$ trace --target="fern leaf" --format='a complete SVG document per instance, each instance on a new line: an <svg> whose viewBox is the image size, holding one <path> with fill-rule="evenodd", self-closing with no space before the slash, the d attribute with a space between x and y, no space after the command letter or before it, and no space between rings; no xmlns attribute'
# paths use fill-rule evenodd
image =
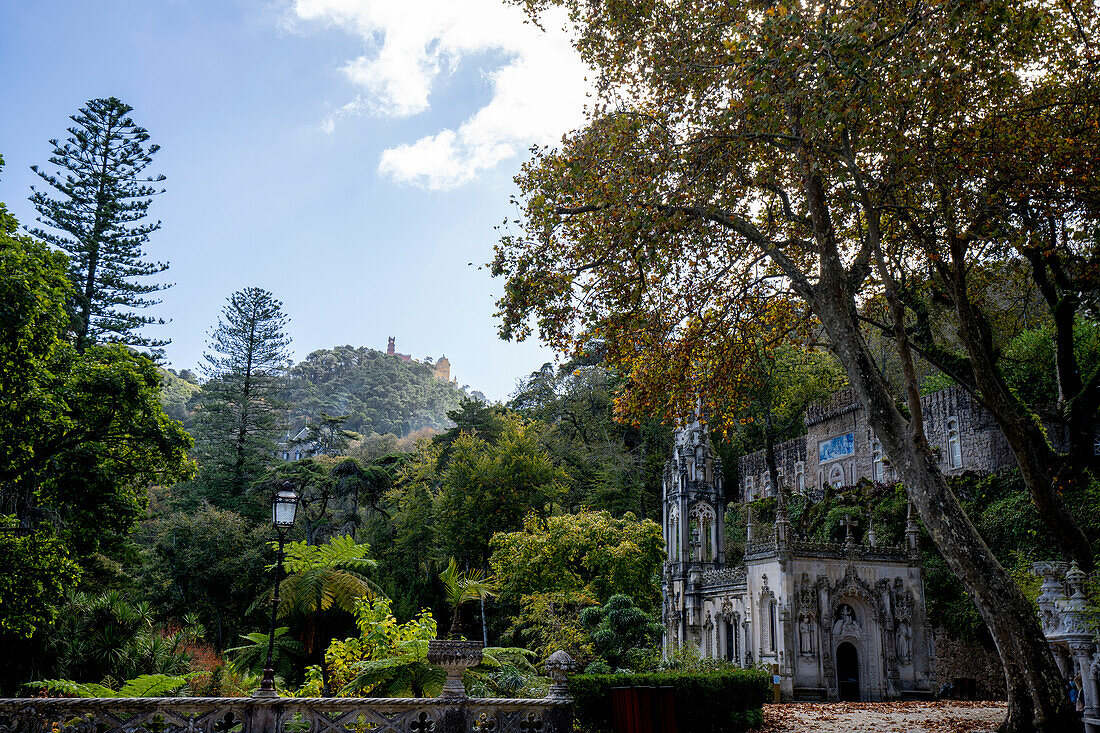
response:
<svg viewBox="0 0 1100 733"><path fill-rule="evenodd" d="M118 690L117 697L161 697L178 690L186 684L188 680L202 673L191 673L185 675L175 676L160 674L142 675L127 682Z"/></svg>

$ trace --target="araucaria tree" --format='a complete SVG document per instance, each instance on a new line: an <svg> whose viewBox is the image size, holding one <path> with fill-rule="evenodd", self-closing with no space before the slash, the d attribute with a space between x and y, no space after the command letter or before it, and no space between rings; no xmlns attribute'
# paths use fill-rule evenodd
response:
<svg viewBox="0 0 1100 733"><path fill-rule="evenodd" d="M33 187L30 199L38 211L38 221L51 229L32 228L33 235L70 254L70 275L74 288L71 311L77 349L81 351L93 343L118 343L155 349L169 342L140 335L140 328L165 321L139 312L160 302L150 296L168 286L145 279L167 270L167 263L146 261L144 249L150 234L159 229L161 223L147 220L147 212L153 196L164 191L154 186L166 177L144 173L160 146L148 143L149 133L127 116L133 108L114 97L90 100L72 119L67 140L51 140L54 149L49 162L58 169L56 173L31 166L49 188L40 190Z"/></svg>
<svg viewBox="0 0 1100 733"><path fill-rule="evenodd" d="M216 504L239 510L245 506L247 490L274 461L277 441L285 427L284 405L281 399L289 356L290 339L285 332L287 318L282 311L282 305L269 291L251 287L232 293L209 340L203 368L208 380L203 387L197 426L197 444L202 471L200 481L209 499Z"/></svg>
<svg viewBox="0 0 1100 733"><path fill-rule="evenodd" d="M537 151L518 178L524 215L522 235L504 237L493 262L494 273L508 278L501 306L504 337L526 336L534 315L542 338L565 350L594 337L605 339L610 359L632 369L624 405L645 374L661 377L672 407L679 395L708 392L703 407L722 403L713 392L737 387L738 372L715 344L750 341L762 317L816 317L932 540L975 602L1005 666L1009 707L1002 731L1067 731L1073 719L1062 682L1030 604L985 544L941 474L924 430L913 351L915 317L903 297L914 275L955 277L946 293L965 308L963 281L952 262L972 274L994 265L994 254L1023 257L1044 231L1027 217L1068 215L1076 232L1095 231L1100 110L1096 50L1100 15L1079 0L858 1L845 4L777 0L592 3L582 0L517 0L536 16L552 6L565 6L578 30L577 49L597 71L601 97L585 128L566 137L559 149ZM900 357L907 409L900 406L865 338L860 308L874 298L888 304L887 324ZM1070 537L1060 497L1048 488L1032 495L1055 535ZM1061 239L1048 238L1051 251L1065 247ZM1017 152L1035 163L1019 166Z"/></svg>

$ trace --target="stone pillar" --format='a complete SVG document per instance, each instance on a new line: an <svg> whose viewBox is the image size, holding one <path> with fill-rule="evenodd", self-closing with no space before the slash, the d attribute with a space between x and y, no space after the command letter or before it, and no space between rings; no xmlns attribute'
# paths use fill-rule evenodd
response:
<svg viewBox="0 0 1100 733"><path fill-rule="evenodd" d="M1061 623L1059 607L1061 603L1067 600L1062 579L1065 574L1066 566L1064 562L1047 561L1032 564L1032 571L1043 578L1040 595L1037 600L1042 630L1048 638L1059 630Z"/></svg>
<svg viewBox="0 0 1100 733"><path fill-rule="evenodd" d="M746 667L750 667L757 661L754 654L754 646L752 643L752 631L750 618L746 610L746 619L742 622L744 638L744 643L742 653L743 655L742 666Z"/></svg>
<svg viewBox="0 0 1100 733"><path fill-rule="evenodd" d="M776 644L777 652L782 660L781 669L781 674L790 677L793 673L793 660L797 653L794 649L794 639L791 610L788 604L778 606L779 643Z"/></svg>
<svg viewBox="0 0 1100 733"><path fill-rule="evenodd" d="M1083 696L1084 712L1084 717L1095 717L1100 710L1096 696L1096 686L1092 674L1092 657L1094 646L1090 641L1075 641L1069 645L1080 674L1082 689L1078 692Z"/></svg>
<svg viewBox="0 0 1100 733"><path fill-rule="evenodd" d="M917 523L915 508L911 501L907 506L907 523L905 532L906 544L909 554L914 557L919 556L919 531Z"/></svg>
<svg viewBox="0 0 1100 733"><path fill-rule="evenodd" d="M687 562L691 554L690 531L689 502L688 497L686 492L682 491L679 499L680 509L680 517L678 525L678 529L680 537L680 553L678 558L680 562Z"/></svg>
<svg viewBox="0 0 1100 733"><path fill-rule="evenodd" d="M726 641L727 631L727 621L723 615L718 615L715 620L716 628L716 643L718 648L716 650L716 657L722 659L726 659L726 651L727 645Z"/></svg>

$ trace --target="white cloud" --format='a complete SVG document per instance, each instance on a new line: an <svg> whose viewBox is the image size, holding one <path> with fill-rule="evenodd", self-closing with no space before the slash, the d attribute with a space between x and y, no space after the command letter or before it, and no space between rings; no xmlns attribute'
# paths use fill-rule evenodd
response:
<svg viewBox="0 0 1100 733"><path fill-rule="evenodd" d="M579 123L589 84L585 80L588 70L570 45L562 16L547 15L543 23L545 32L524 21L523 10L499 0L296 0L295 13L302 20L325 21L350 29L362 37L369 52L345 64L343 70L348 79L363 90L360 97L342 106L321 125L329 133L343 117L364 112L402 118L429 111L432 88L443 80L465 59L503 58L494 67L482 69L491 84L492 96L487 104L456 126L382 152L378 170L398 181L433 189L445 189L461 185L534 144L551 143Z"/></svg>

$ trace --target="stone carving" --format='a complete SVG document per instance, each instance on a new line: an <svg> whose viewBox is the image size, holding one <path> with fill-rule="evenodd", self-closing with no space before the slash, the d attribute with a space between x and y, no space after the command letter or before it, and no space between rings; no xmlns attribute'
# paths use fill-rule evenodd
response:
<svg viewBox="0 0 1100 733"><path fill-rule="evenodd" d="M440 733L445 730L491 731L495 733L564 733L572 730L570 711L571 698L550 696L539 700L506 699L458 700L442 698L343 698L121 698L77 699L45 698L0 700L0 719L7 730L34 731L217 731L239 729L246 731L281 731L303 729L318 731L366 730L371 731L408 731L412 733Z"/></svg>
<svg viewBox="0 0 1100 733"><path fill-rule="evenodd" d="M548 699L559 699L572 700L566 679L576 666L572 657L563 650L558 650L549 656L543 666L550 676L552 681L548 693Z"/></svg>
<svg viewBox="0 0 1100 733"><path fill-rule="evenodd" d="M852 607L846 603L840 605L837 610L836 618L834 622L832 630L834 639L844 636L860 636L862 631L862 626L859 622Z"/></svg>
<svg viewBox="0 0 1100 733"><path fill-rule="evenodd" d="M799 617L799 640L800 654L807 656L814 656L815 652L814 639L814 623L812 617L807 614L804 614Z"/></svg>
<svg viewBox="0 0 1100 733"><path fill-rule="evenodd" d="M798 611L803 614L809 614L816 611L817 603L816 595L814 586L810 581L808 573L802 573L798 587Z"/></svg>
<svg viewBox="0 0 1100 733"><path fill-rule="evenodd" d="M446 679L440 696L445 698L462 699L467 698L462 679L462 675L465 669L476 666L481 662L483 645L481 641L467 641L434 639L429 642L427 659L430 663L442 667L446 673Z"/></svg>
<svg viewBox="0 0 1100 733"><path fill-rule="evenodd" d="M897 658L903 663L909 663L912 653L912 631L911 626L908 620L903 620L898 624L895 635Z"/></svg>
<svg viewBox="0 0 1100 733"><path fill-rule="evenodd" d="M911 624L913 616L913 597L911 591L904 588L902 578L895 578L892 599L894 615L899 622L903 620L907 621Z"/></svg>

